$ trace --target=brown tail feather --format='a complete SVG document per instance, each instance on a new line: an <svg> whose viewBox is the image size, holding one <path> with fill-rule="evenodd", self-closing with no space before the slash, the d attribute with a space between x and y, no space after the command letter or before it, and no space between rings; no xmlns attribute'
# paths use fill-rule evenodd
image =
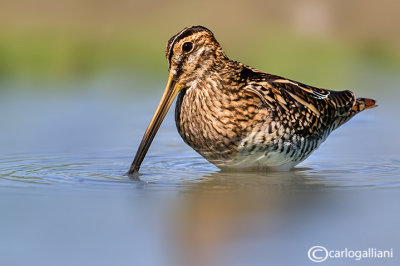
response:
<svg viewBox="0 0 400 266"><path fill-rule="evenodd" d="M377 102L375 100L366 98L357 98L355 103L351 110L344 116L340 117L338 125L339 126L345 123L358 113L366 109L368 109L376 107L378 105L374 104Z"/></svg>
<svg viewBox="0 0 400 266"><path fill-rule="evenodd" d="M357 112L355 113L359 112L364 111L362 110L373 108L377 106L375 103L376 103L376 101L372 99L364 98L357 98L356 102L352 109L352 111Z"/></svg>

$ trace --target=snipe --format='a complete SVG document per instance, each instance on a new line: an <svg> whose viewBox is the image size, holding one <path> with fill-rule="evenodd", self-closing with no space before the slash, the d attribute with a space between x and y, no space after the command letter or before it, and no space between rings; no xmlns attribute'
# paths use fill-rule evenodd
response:
<svg viewBox="0 0 400 266"><path fill-rule="evenodd" d="M350 91L334 91L312 87L298 82L262 72L238 62L228 59L211 31L201 26L192 26L184 29L169 40L166 47L166 55L169 65L169 75L167 85L161 100L143 138L128 174L134 174L138 171L153 139L175 97L178 95L175 117L178 132L186 143L209 161L220 168L259 169L289 169L302 161L324 141L331 132L363 110L375 107L375 100L357 97Z"/></svg>

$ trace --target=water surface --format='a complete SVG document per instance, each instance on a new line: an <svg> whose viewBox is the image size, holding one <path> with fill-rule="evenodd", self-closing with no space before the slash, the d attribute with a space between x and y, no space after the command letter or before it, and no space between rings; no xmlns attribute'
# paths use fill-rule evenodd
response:
<svg viewBox="0 0 400 266"><path fill-rule="evenodd" d="M132 181L125 175L161 94L157 92L140 95L135 93L113 94L111 90L106 92L91 91L68 93L4 93L0 100L0 147L0 265L260 265L308 265L307 250L319 244L331 249L394 248L395 257L391 259L362 259L362 265L398 265L400 261L399 229L400 217L400 159L397 116L399 111L395 100L400 94L395 90L385 93L368 88L361 95L377 98L379 107L362 113L331 134L327 141L303 163L291 172L256 173L222 172L185 145L174 128L173 112L169 113L142 165L140 181ZM355 264L354 259L327 260L324 264ZM384 86L391 87L398 83L390 82Z"/></svg>

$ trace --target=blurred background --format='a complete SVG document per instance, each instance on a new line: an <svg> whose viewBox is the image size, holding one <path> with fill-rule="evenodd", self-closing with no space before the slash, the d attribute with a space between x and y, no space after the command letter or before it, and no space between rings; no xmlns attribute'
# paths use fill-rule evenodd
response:
<svg viewBox="0 0 400 266"><path fill-rule="evenodd" d="M365 259L359 262L351 259L328 259L324 265L399 265L400 169L398 107L400 76L400 1L341 0L221 1L47 0L2 0L0 12L0 265L271 265L312 265L306 254L311 246L322 245L329 249L394 249L394 259ZM324 144L294 171L283 173L225 173L210 164L184 144L176 131L173 110L169 112L142 166L141 182L130 180L125 174L164 89L168 73L164 50L169 38L188 25L202 25L212 30L229 58L262 70L311 85L335 90L352 89L357 96L377 99L379 107L362 113L333 133Z"/></svg>
<svg viewBox="0 0 400 266"><path fill-rule="evenodd" d="M1 43L0 50L0 77L3 82L54 82L58 84L78 79L90 79L107 76L129 79L165 79L167 65L164 56L165 43L174 34L189 25L204 25L212 30L230 57L264 70L298 79L321 86L342 86L353 81L354 74L361 72L360 68L383 68L394 70L399 68L400 19L397 13L400 8L398 1L393 0L371 1L355 0L253 1L232 4L230 1L134 1L130 0L102 1L79 0L63 1L39 0L34 2L27 0L3 0L0 12Z"/></svg>

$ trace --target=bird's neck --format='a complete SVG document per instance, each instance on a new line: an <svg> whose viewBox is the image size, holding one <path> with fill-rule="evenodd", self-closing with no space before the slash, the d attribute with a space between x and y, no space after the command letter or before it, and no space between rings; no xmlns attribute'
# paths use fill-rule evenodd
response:
<svg viewBox="0 0 400 266"><path fill-rule="evenodd" d="M207 90L213 93L220 93L224 91L229 87L233 89L235 85L239 83L240 79L240 72L242 68L242 64L238 62L231 60L224 56L215 61L211 64L208 65L197 72L196 78L192 80L187 88L190 90L198 89L199 90Z"/></svg>

